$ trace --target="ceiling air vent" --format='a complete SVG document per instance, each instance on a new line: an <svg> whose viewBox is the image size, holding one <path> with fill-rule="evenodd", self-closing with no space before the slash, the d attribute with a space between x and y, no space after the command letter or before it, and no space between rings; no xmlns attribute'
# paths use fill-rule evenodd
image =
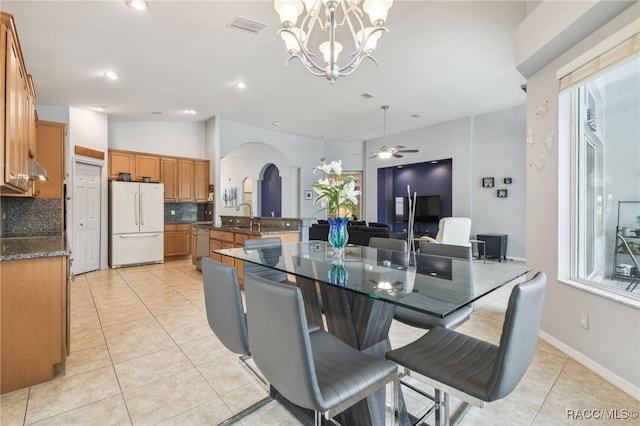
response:
<svg viewBox="0 0 640 426"><path fill-rule="evenodd" d="M362 97L366 99L370 99L374 97L373 95L368 93L365 93L361 95Z"/></svg>
<svg viewBox="0 0 640 426"><path fill-rule="evenodd" d="M227 26L231 28L239 30L253 34L258 34L262 29L266 27L266 24L265 24L245 18L238 16L231 22Z"/></svg>

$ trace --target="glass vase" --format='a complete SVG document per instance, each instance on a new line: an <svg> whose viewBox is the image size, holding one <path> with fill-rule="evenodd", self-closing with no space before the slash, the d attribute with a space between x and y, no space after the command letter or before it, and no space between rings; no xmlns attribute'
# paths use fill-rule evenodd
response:
<svg viewBox="0 0 640 426"><path fill-rule="evenodd" d="M340 262L344 257L344 247L346 246L348 239L348 233L347 228L348 218L328 218L329 226L328 241L333 249L333 259Z"/></svg>
<svg viewBox="0 0 640 426"><path fill-rule="evenodd" d="M336 285L341 287L345 287L348 277L348 271L342 263L336 263L334 262L331 266L328 272L328 279L330 284Z"/></svg>

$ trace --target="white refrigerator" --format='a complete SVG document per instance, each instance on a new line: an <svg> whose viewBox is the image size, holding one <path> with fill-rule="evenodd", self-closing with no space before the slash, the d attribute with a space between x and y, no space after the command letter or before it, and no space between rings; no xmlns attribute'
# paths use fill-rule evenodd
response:
<svg viewBox="0 0 640 426"><path fill-rule="evenodd" d="M162 263L164 259L164 186L160 183L146 183L111 181L109 185L109 227L110 231L109 250L109 263L112 268L116 268L124 266L154 263Z"/></svg>

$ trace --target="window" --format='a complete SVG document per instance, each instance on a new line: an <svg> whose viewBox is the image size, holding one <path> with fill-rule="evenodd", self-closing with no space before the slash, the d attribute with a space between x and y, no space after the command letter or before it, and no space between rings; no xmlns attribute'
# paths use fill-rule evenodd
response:
<svg viewBox="0 0 640 426"><path fill-rule="evenodd" d="M571 97L573 122L572 127L573 154L572 159L574 198L571 218L574 235L572 246L572 279L629 295L640 296L640 286L629 286L638 272L636 263L640 263L640 54L610 67L562 95ZM631 251L627 250L619 238L618 233L624 237Z"/></svg>

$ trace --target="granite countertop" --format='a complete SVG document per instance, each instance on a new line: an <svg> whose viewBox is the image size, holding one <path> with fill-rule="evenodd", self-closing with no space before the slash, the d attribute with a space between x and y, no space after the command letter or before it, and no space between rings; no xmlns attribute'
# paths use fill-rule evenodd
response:
<svg viewBox="0 0 640 426"><path fill-rule="evenodd" d="M0 261L4 261L24 259L29 259L45 257L69 256L71 253L67 246L66 239L63 234L57 234L55 235L12 236L0 238Z"/></svg>
<svg viewBox="0 0 640 426"><path fill-rule="evenodd" d="M259 230L255 225L253 228L247 227L243 227L224 225L225 226L216 225L210 222L198 222L192 224L194 225L203 228L214 230L227 231L231 231L235 233L245 234L260 235L278 234L287 233L298 233L301 231L298 229L282 228L277 228L262 226Z"/></svg>

